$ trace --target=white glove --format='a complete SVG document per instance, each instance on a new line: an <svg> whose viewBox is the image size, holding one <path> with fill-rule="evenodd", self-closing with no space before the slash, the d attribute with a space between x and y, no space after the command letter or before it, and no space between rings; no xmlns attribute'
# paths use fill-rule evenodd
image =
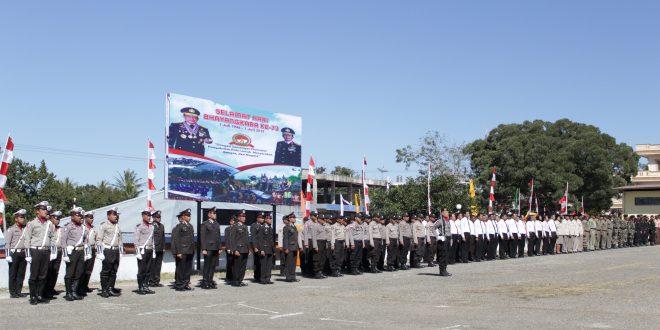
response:
<svg viewBox="0 0 660 330"><path fill-rule="evenodd" d="M99 260L103 261L105 258L103 254L104 253L97 253L96 259L97 258Z"/></svg>
<svg viewBox="0 0 660 330"><path fill-rule="evenodd" d="M57 259L57 254L50 254L50 258L49 260L51 261Z"/></svg>
<svg viewBox="0 0 660 330"><path fill-rule="evenodd" d="M440 241L444 242L446 239L446 237L445 236L441 236L439 237Z"/></svg>
<svg viewBox="0 0 660 330"><path fill-rule="evenodd" d="M32 259L31 257L26 257L26 261L29 263L31 263Z"/></svg>
<svg viewBox="0 0 660 330"><path fill-rule="evenodd" d="M67 255L71 255L73 251L74 247L72 246L68 246L66 247Z"/></svg>
<svg viewBox="0 0 660 330"><path fill-rule="evenodd" d="M65 263L69 263L70 261L69 257L67 256L62 258L64 259L63 260Z"/></svg>
<svg viewBox="0 0 660 330"><path fill-rule="evenodd" d="M137 260L142 260L142 254L141 253L137 253L136 256Z"/></svg>
<svg viewBox="0 0 660 330"><path fill-rule="evenodd" d="M12 263L13 261L11 256L8 256L4 259L8 262L6 263Z"/></svg>

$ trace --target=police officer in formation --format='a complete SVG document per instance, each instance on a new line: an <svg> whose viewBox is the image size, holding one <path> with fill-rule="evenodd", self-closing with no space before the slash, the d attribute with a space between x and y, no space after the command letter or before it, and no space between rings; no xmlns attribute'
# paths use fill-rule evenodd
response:
<svg viewBox="0 0 660 330"><path fill-rule="evenodd" d="M15 224L8 228L5 234L5 250L6 260L9 266L8 283L9 293L11 298L21 298L26 296L21 292L23 285L27 263L26 259L27 253L26 249L30 246L25 240L26 210L22 209L13 214Z"/></svg>
<svg viewBox="0 0 660 330"><path fill-rule="evenodd" d="M66 294L64 298L68 301L80 300L84 298L77 293L80 292L80 280L85 270L84 265L87 256L84 250L86 245L87 233L86 228L83 224L82 209L78 207L73 207L70 212L71 222L64 227L61 240L63 255L63 260L66 264L65 285Z"/></svg>
<svg viewBox="0 0 660 330"><path fill-rule="evenodd" d="M146 209L141 212L142 220L138 225L137 223L134 233L134 243L136 256L138 267L137 279L138 287L137 293L141 295L149 294L153 294L156 292L149 288L150 273L152 261L155 257L154 244L154 228L151 222L151 209Z"/></svg>
<svg viewBox="0 0 660 330"><path fill-rule="evenodd" d="M230 228L230 235L229 248L233 253L233 273L231 285L237 287L248 286L243 281L245 275L249 252L249 235L247 226L245 225L246 217L246 213L243 209L238 215L238 221Z"/></svg>
<svg viewBox="0 0 660 330"><path fill-rule="evenodd" d="M123 242L121 230L118 223L120 214L117 208L113 208L107 211L107 220L100 225L96 239L97 258L102 261L102 268L100 273L101 289L100 296L104 298L119 296L121 291L115 288L116 278L121 256L123 255Z"/></svg>
<svg viewBox="0 0 660 330"><path fill-rule="evenodd" d="M191 209L185 209L177 215L179 222L172 230L172 246L171 244L172 253L175 258L175 282L173 287L177 291L190 291L194 290L190 286L190 277L192 272L194 251L195 251L194 236L194 227L190 224L191 214Z"/></svg>
<svg viewBox="0 0 660 330"><path fill-rule="evenodd" d="M154 252L155 256L151 263L150 276L148 286L153 287L164 287L160 282L160 276L164 254L165 238L165 230L164 226L161 222L161 211L156 210L151 213L153 230L153 236Z"/></svg>
<svg viewBox="0 0 660 330"><path fill-rule="evenodd" d="M286 215L282 218L284 226L281 237L278 237L278 247L284 251L285 257L283 268L286 282L296 282L300 281L296 277L296 257L302 245L302 237L295 226L296 219L294 214L293 213Z"/></svg>
<svg viewBox="0 0 660 330"><path fill-rule="evenodd" d="M201 236L201 251L204 258L204 262L202 275L203 275L200 285L202 289L217 289L217 284L213 279L215 270L218 263L221 246L220 237L220 226L217 221L216 207L213 207L207 210L207 219L203 222L199 232Z"/></svg>

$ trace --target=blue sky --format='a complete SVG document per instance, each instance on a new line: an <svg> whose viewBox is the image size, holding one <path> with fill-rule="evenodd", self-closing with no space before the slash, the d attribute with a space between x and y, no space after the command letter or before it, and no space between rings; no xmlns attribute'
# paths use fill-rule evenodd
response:
<svg viewBox="0 0 660 330"><path fill-rule="evenodd" d="M659 143L660 97L660 2L652 1L275 1L41 1L17 1L0 3L0 137L11 131L17 145L16 156L35 163L43 158L59 178L69 177L81 184L113 178L118 170L132 168L145 178L146 164L138 160L114 160L22 151L21 144L146 158L145 142L148 136L155 141L158 156L163 157L165 121L165 93L174 92L224 103L302 116L305 135L303 164L313 152L317 165L360 167L362 154L368 155L370 176L379 177L376 166L386 166L391 176L416 174L395 163L395 149L416 142L427 130L439 130L458 143L482 137L497 124L536 119L553 120L565 118L596 125L619 141L629 143ZM162 171L155 184L162 186Z"/></svg>

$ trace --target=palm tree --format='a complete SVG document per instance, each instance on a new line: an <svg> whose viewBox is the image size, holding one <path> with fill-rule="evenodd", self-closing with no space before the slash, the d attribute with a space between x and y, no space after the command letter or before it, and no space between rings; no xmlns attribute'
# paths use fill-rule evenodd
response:
<svg viewBox="0 0 660 330"><path fill-rule="evenodd" d="M143 185L138 177L136 172L130 169L126 169L115 177L115 183L113 186L118 190L119 194L126 199L136 198L142 191L141 186Z"/></svg>

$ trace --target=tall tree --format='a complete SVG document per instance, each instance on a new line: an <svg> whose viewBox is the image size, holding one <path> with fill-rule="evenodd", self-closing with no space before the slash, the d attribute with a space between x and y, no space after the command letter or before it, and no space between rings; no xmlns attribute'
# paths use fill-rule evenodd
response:
<svg viewBox="0 0 660 330"><path fill-rule="evenodd" d="M118 191L121 196L125 199L129 199L137 197L142 191L141 187L142 185L141 181L138 177L136 172L132 170L128 169L120 173L115 177L115 181L114 186Z"/></svg>
<svg viewBox="0 0 660 330"><path fill-rule="evenodd" d="M353 176L355 175L355 171L347 167L340 166L336 166L331 172L332 175Z"/></svg>
<svg viewBox="0 0 660 330"><path fill-rule="evenodd" d="M418 167L420 175L425 175L429 164L432 164L434 173L444 175L453 175L457 177L464 178L468 175L470 170L468 157L463 153L464 145L452 143L443 135L437 131L428 131L420 140L419 144L415 146L408 145L402 148L396 150L396 162L404 164L407 169L414 165Z"/></svg>
<svg viewBox="0 0 660 330"><path fill-rule="evenodd" d="M521 124L503 124L490 131L486 138L477 140L468 145L465 150L470 157L472 170L481 185L488 185L493 165L497 168L497 179L496 200L500 203L510 204L516 188L521 188L522 194L529 194L528 182L534 177L535 183L534 190L538 197L541 211L544 207L549 211L556 211L559 207L557 202L564 193L567 181L569 185L569 196L573 196L572 203L577 202L577 196L583 196L589 211L599 211L609 209L615 192L612 188L630 181L631 176L636 174L639 158L628 145L616 143L615 139L594 126L563 119L554 122L549 122L540 120L526 121Z"/></svg>

